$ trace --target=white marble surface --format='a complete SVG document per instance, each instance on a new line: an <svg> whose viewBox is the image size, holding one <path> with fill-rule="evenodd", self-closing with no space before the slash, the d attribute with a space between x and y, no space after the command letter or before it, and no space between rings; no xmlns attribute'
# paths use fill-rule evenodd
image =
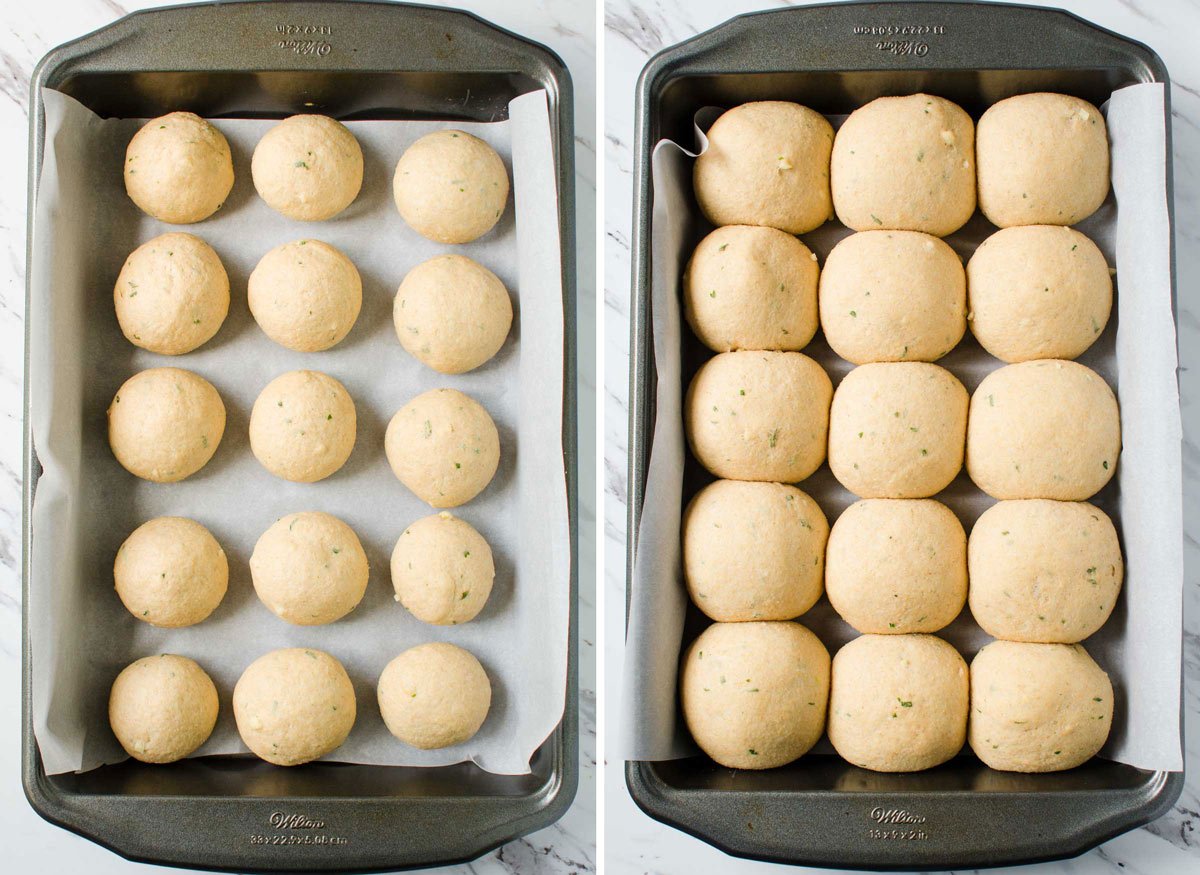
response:
<svg viewBox="0 0 1200 875"><path fill-rule="evenodd" d="M1200 585L1195 578L1200 562L1200 396L1196 368L1200 363L1200 304L1195 297L1200 278L1200 63L1195 34L1200 22L1200 6L1193 0L1022 0L1069 9L1101 25L1150 45L1163 57L1172 77L1176 227L1184 446L1186 568L1188 581L1185 602L1186 723L1188 783L1174 809L1155 823L1122 836L1072 861L995 871L1092 874L1118 871L1170 875L1200 872ZM743 12L786 5L765 0L607 0L605 15L605 178L604 329L605 525L604 534L606 669L604 696L609 704L618 700L624 603L629 262L632 191L634 87L638 73L651 55ZM605 764L606 870L611 873L754 873L785 868L733 859L700 841L650 819L633 806L625 787L621 763L610 758ZM606 708L606 736L612 738L616 706Z"/></svg>
<svg viewBox="0 0 1200 875"><path fill-rule="evenodd" d="M36 63L50 48L104 25L133 10L164 4L139 0L42 0L34 3L0 2L0 150L7 170L0 178L0 393L0 716L0 848L4 849L5 872L87 872L91 875L172 870L130 863L107 850L40 820L22 794L19 771L21 454L26 191L27 109L30 76ZM580 375L580 459L595 459L595 255L596 200L595 17L591 4L562 0L459 0L450 4L469 9L499 25L548 45L564 59L573 75L576 104L576 183L579 251ZM468 865L439 871L481 873L581 873L595 870L595 569L595 477L581 471L580 630L580 787L574 806L558 824L508 845Z"/></svg>

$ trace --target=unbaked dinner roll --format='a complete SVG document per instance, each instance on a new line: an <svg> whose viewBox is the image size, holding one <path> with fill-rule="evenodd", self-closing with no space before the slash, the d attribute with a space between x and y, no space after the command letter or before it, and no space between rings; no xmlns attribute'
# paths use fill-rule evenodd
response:
<svg viewBox="0 0 1200 875"><path fill-rule="evenodd" d="M161 654L139 659L122 670L113 683L109 696L108 711L110 726L119 743L131 757L146 763L167 763L179 760L193 753L209 738L216 722L219 706L217 690L208 674L193 660L179 655Z"/></svg>
<svg viewBox="0 0 1200 875"><path fill-rule="evenodd" d="M948 370L930 363L889 362L862 365L849 372L839 385L832 402L829 433L829 465L838 481L857 496L868 498L920 498L932 496L948 486L962 468L969 396L963 386Z"/></svg>
<svg viewBox="0 0 1200 875"><path fill-rule="evenodd" d="M171 224L190 224L208 218L223 205L233 185L234 177L230 148L224 135L208 121L190 112L174 112L147 122L134 136L127 147L124 169L124 178L127 194L141 210L152 217Z"/></svg>
<svg viewBox="0 0 1200 875"><path fill-rule="evenodd" d="M1002 229L980 244L968 263L967 271L971 331L990 354L1010 363L1036 359L1074 359L1088 349L1102 333L1110 315L1113 293L1112 279L1103 254L1090 239L1073 229L1058 226L1036 225Z"/></svg>
<svg viewBox="0 0 1200 875"><path fill-rule="evenodd" d="M1089 637L1106 622L1120 593L1123 577L1123 564L1117 532L1106 514L1089 503L1036 500L1001 501L987 510L974 524L969 541L970 605L975 620L992 637L1016 641L1074 643Z"/></svg>
<svg viewBox="0 0 1200 875"><path fill-rule="evenodd" d="M337 248L318 240L302 239L275 247L262 257L249 277L247 301L252 315L267 336L284 347L301 352L313 352L329 349L344 339L356 322L362 304L362 284L360 274L349 258Z"/></svg>
<svg viewBox="0 0 1200 875"><path fill-rule="evenodd" d="M955 252L941 239L917 231L864 231L842 239L829 254L820 280L820 318L827 342L838 355L856 364L880 361L935 361L950 352L960 341L966 329L966 288L963 267Z"/></svg>
<svg viewBox="0 0 1200 875"><path fill-rule="evenodd" d="M239 734L249 749L259 757L276 765L293 766L317 759L333 751L345 741L354 725L356 716L356 700L352 682L340 662L328 653L310 648L286 648L268 652L249 665L236 683L233 695L233 710Z"/></svg>
<svg viewBox="0 0 1200 875"><path fill-rule="evenodd" d="M823 644L808 628L793 622L714 623L700 635L685 653L680 684L683 711L688 728L699 747L718 763L729 768L768 769L788 764L808 752L824 731L830 681L830 658Z"/></svg>
<svg viewBox="0 0 1200 875"><path fill-rule="evenodd" d="M971 664L971 711L968 737L971 748L986 765L997 770L1031 773L1060 771L1080 765L1099 752L1108 737L1113 717L1113 688L1107 675L1081 645L994 641L979 651Z"/></svg>
<svg viewBox="0 0 1200 875"><path fill-rule="evenodd" d="M972 395L965 462L971 478L977 486L996 499L1045 498L1071 501L1088 499L1106 485L1115 471L1121 446L1120 416L1116 397L1102 377L1087 367L1071 361L1045 360L1008 365L990 373Z"/></svg>
<svg viewBox="0 0 1200 875"><path fill-rule="evenodd" d="M486 234L499 221L507 202L509 187L508 174L503 161L493 148L481 139L459 130L441 130L422 136L406 150L398 162L393 179L393 193L396 206L407 224L424 237L442 243L468 243Z"/></svg>
<svg viewBox="0 0 1200 875"><path fill-rule="evenodd" d="M719 354L705 363L693 377L685 401L685 426L692 451L700 462L716 476L729 479L770 481L790 483L806 479L824 462L832 387L829 377L816 362L799 352L738 351Z"/></svg>
<svg viewBox="0 0 1200 875"><path fill-rule="evenodd" d="M1106 199L1109 188L1109 147L1104 119L1097 108L1085 100L1063 94L1035 93L1010 97L991 106L980 119L977 132L979 207L986 217L998 227L1041 224L1072 225L1092 215Z"/></svg>
<svg viewBox="0 0 1200 875"><path fill-rule="evenodd" d="M228 560L221 546L206 528L193 520L181 517L160 517L145 522L129 535L118 550L114 564L115 589L123 604L134 617L159 627L181 627L196 624L207 618L222 601L228 585Z"/></svg>
<svg viewBox="0 0 1200 875"><path fill-rule="evenodd" d="M683 518L683 563L688 590L692 599L708 617L720 621L789 620L804 613L821 597L825 548L829 528L823 511L805 492L785 484L719 480L702 489L689 503Z"/></svg>
<svg viewBox="0 0 1200 875"><path fill-rule="evenodd" d="M356 440L356 413L353 400L339 381L323 373L309 370L298 370L286 373L274 379L260 393L252 409L249 428L251 449L262 465L273 474L289 481L311 483L326 478L341 468L351 454Z"/></svg>
<svg viewBox="0 0 1200 875"><path fill-rule="evenodd" d="M757 225L777 228L795 235L814 230L833 216L828 175L833 132L828 120L810 108L781 100L745 103L723 113L707 132L708 147L694 162L693 181L696 198L703 213L714 225Z"/></svg>
<svg viewBox="0 0 1200 875"><path fill-rule="evenodd" d="M251 167L254 184L260 196L271 208L289 218L306 221L320 221L332 218L349 206L358 195L363 180L363 156L361 148L353 134L340 122L323 115L307 114L292 116L278 123L265 134L255 147Z"/></svg>
<svg viewBox="0 0 1200 875"><path fill-rule="evenodd" d="M391 577L396 600L421 621L436 625L455 625L473 620L484 607L491 592L495 574L494 560L489 544L477 530L467 522L444 511L415 522L405 529L395 544L390 563Z"/></svg>
<svg viewBox="0 0 1200 875"><path fill-rule="evenodd" d="M128 379L117 392L108 410L108 436L113 453L124 468L139 477L156 482L176 482L194 474L210 460L222 439L226 418L225 407L216 389L201 376L183 369L165 367L145 370Z"/></svg>
<svg viewBox="0 0 1200 875"><path fill-rule="evenodd" d="M976 204L974 125L969 115L956 104L931 94L879 98L854 111L839 128L832 152L831 172L833 201L839 220L854 230L907 229L945 237L960 228L973 214Z"/></svg>
<svg viewBox="0 0 1200 875"><path fill-rule="evenodd" d="M378 682L377 693L381 714L389 731L402 742L420 749L438 749L465 742L476 734L486 719L491 703L491 685L486 672L475 656L463 649L444 642L432 642L411 648L393 659L384 669Z"/></svg>
<svg viewBox="0 0 1200 875"><path fill-rule="evenodd" d="M952 645L933 635L864 635L845 644L833 658L828 730L829 738L840 756L857 766L881 772L910 772L928 769L947 761L960 752L966 736L969 700L968 666Z"/></svg>
<svg viewBox="0 0 1200 875"><path fill-rule="evenodd" d="M934 632L950 624L959 614L967 598L967 539L960 521L945 505L933 500L864 499L850 506L837 518L830 533L826 557L826 591L835 610L849 624L861 633L893 634Z"/></svg>

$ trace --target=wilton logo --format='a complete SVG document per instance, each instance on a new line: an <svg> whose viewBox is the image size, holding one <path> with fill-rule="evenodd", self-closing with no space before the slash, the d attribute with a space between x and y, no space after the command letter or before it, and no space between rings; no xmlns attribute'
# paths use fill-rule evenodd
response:
<svg viewBox="0 0 1200 875"><path fill-rule="evenodd" d="M269 820L272 827L279 830L317 830L325 828L325 821L316 820L300 814L286 814L277 811L271 814Z"/></svg>
<svg viewBox="0 0 1200 875"><path fill-rule="evenodd" d="M926 817L922 815L917 815L903 809L884 809L876 806L870 813L871 819L880 824L921 824L926 822Z"/></svg>

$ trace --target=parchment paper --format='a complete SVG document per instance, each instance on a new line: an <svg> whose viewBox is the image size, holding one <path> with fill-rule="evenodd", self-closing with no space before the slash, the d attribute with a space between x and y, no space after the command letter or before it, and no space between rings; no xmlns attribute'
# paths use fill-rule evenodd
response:
<svg viewBox="0 0 1200 875"><path fill-rule="evenodd" d="M1116 700L1112 734L1100 755L1144 769L1181 770L1180 718L1182 562L1181 435L1174 324L1171 310L1170 235L1165 184L1165 114L1163 85L1145 84L1119 89L1103 107L1111 142L1113 194L1097 213L1076 227L1096 242L1117 274L1114 314L1098 342L1078 360L1101 373L1119 394L1124 447L1115 479L1092 501L1111 515L1121 535L1126 567L1123 593L1108 623L1083 644L1113 680ZM680 273L694 246L710 229L695 206L691 185L692 158L707 145L703 133L720 112L710 107L697 114L695 153L671 141L660 141L653 154L652 309L657 377L657 413L638 539L627 632L619 753L629 760L665 760L697 753L679 715L676 688L680 651L708 622L688 601L681 568L680 521L682 504L711 478L687 452L681 417L682 390L698 362L709 355L679 324ZM962 343L941 362L971 390L1001 363L984 352L968 332ZM938 498L956 512L967 528L994 501L975 487L964 472ZM832 522L855 499L824 466L799 486L814 497ZM798 621L810 627L833 652L856 635L824 598ZM966 610L942 633L968 660L989 640ZM948 240L964 261L995 228L979 214ZM833 221L802 238L821 260L850 230ZM819 361L836 384L852 366L834 355L820 334L804 352ZM814 750L833 752L826 739ZM681 372L680 359L694 364ZM829 117L836 128L845 118Z"/></svg>
<svg viewBox="0 0 1200 875"><path fill-rule="evenodd" d="M355 763L435 766L471 760L492 773L526 774L530 756L559 722L564 709L569 609L569 543L561 424L563 324L556 180L546 98L541 90L512 100L508 122L359 121L348 124L364 148L363 192L346 212L327 222L303 223L281 218L256 197L249 168L253 147L273 120L216 120L233 150L236 182L226 205L214 218L183 228L212 244L230 274L232 302L228 319L214 339L193 353L171 358L136 349L123 338L113 311L112 286L129 251L170 228L143 215L123 193L123 153L140 120L101 120L70 97L46 90L46 154L36 204L31 321L31 410L36 450L45 469L35 495L30 606L35 731L47 773L85 770L126 758L107 725L106 702L112 679L129 661L162 651L192 656L212 675L222 698L218 728L196 755L245 753L231 716L231 694L240 672L259 655L282 646L326 649L342 661L356 686L358 717L348 741L325 759ZM421 624L393 600L388 557L405 526L433 512L394 477L383 454L383 432L394 411L423 390L456 387L482 402L496 421L501 439L501 465L490 487L455 513L479 529L493 549L498 573L488 605L476 620L453 628ZM391 312L394 293L408 269L438 253L465 253L497 273L513 295L515 315L511 336L494 360L472 373L452 377L436 374L405 353L394 334ZM214 383L228 408L226 433L210 464L179 484L148 484L123 471L107 446L105 410L122 382L144 368L169 365L192 369ZM475 243L451 248L426 241L405 225L391 201L391 174L403 150L422 134L447 126L468 130L496 147L513 174L513 197L497 228ZM346 521L361 538L372 568L364 601L342 621L321 627L294 627L275 617L253 593L247 562L258 537L279 517L299 510L324 510ZM223 603L206 622L185 629L159 630L131 617L113 591L112 562L122 540L144 520L167 514L190 516L211 529L230 559L230 588ZM263 254L278 244L307 237L328 241L348 254L363 276L363 311L347 339L330 351L304 355L276 346L256 326L246 305L246 277ZM441 751L418 752L391 737L379 716L374 687L385 664L411 645L445 640L473 651L490 675L493 693L490 715L473 740ZM358 436L344 469L316 484L290 484L266 472L249 451L248 416L259 391L275 376L298 367L325 371L343 382L357 405Z"/></svg>

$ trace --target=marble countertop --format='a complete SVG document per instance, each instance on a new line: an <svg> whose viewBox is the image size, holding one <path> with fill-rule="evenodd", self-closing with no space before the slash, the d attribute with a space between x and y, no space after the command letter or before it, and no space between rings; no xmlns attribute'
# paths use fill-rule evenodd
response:
<svg viewBox="0 0 1200 875"><path fill-rule="evenodd" d="M1184 654L1188 783L1173 810L1151 825L1126 834L1078 858L1063 862L995 871L1088 874L1118 872L1170 875L1200 872L1200 586L1195 575L1200 564L1200 396L1195 367L1200 363L1200 310L1194 294L1200 279L1200 55L1195 50L1195 33L1200 21L1200 4L1186 0L1022 0L1027 3L1066 8L1105 27L1146 43L1160 54L1170 71L1174 143L1175 207L1184 444L1186 593ZM604 614L607 653L604 693L607 703L618 702L624 606L628 330L635 82L644 64L656 52L715 26L739 13L791 4L759 0L607 0L605 16L605 93L604 412L605 435ZM621 762L609 757L604 765L605 807L606 871L613 873L756 873L787 868L731 858L702 842L648 818L635 807L626 790ZM606 737L614 737L615 704L606 708Z"/></svg>

